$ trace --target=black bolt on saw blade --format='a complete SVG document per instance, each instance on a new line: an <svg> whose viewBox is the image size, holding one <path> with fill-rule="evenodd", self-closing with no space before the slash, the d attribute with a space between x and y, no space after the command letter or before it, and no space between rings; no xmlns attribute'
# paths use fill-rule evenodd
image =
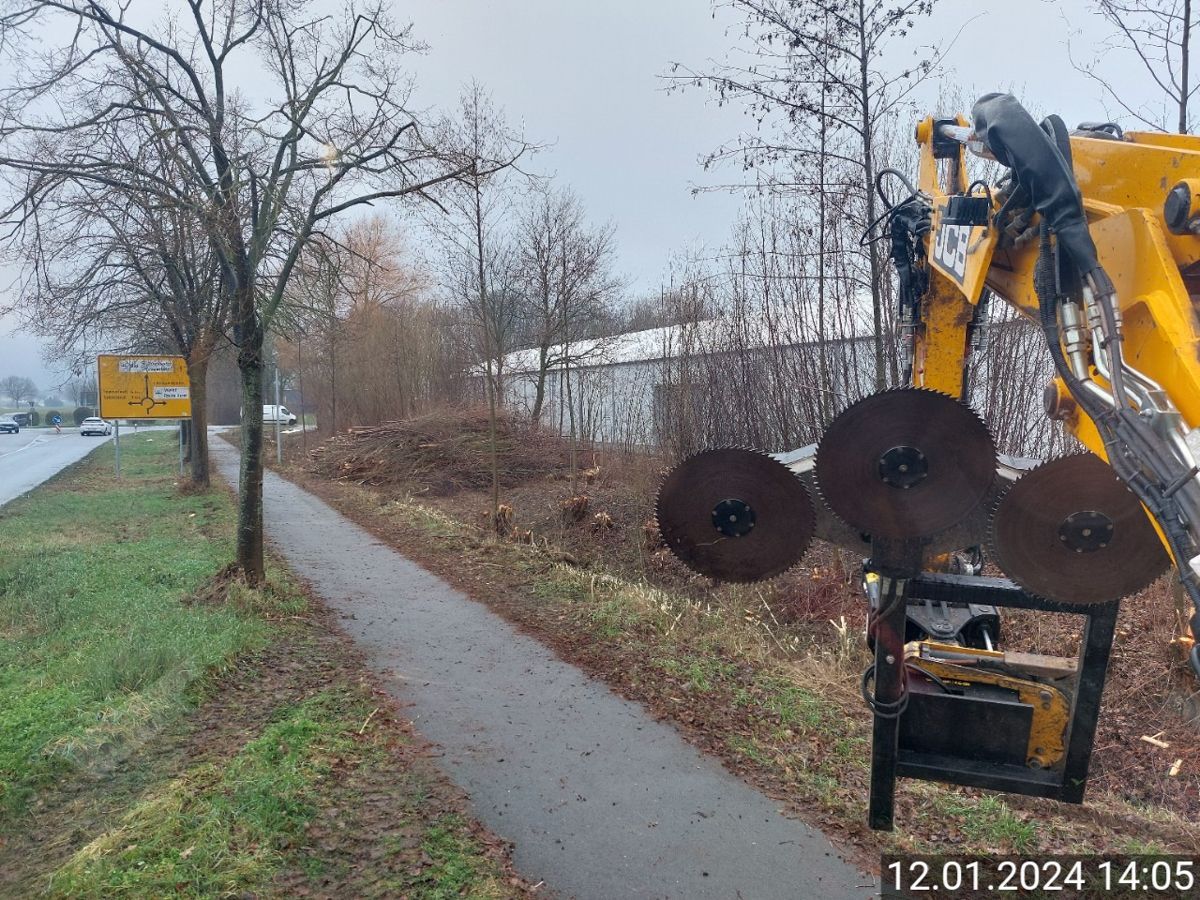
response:
<svg viewBox="0 0 1200 900"><path fill-rule="evenodd" d="M926 538L957 524L983 501L995 477L996 450L986 424L968 407L943 393L917 388L903 388L876 393L849 406L834 420L819 442L815 465L818 488L828 507L849 525L873 536L895 539Z"/></svg>
<svg viewBox="0 0 1200 900"><path fill-rule="evenodd" d="M1028 592L1063 603L1086 604L1116 600L1145 588L1168 568L1170 560L1140 502L1102 459L1088 452L1050 460L1022 475L998 501L989 525L988 555L1006 574Z"/></svg>
<svg viewBox="0 0 1200 900"><path fill-rule="evenodd" d="M812 540L816 526L812 503L804 483L784 464L758 451L723 447L701 451L667 473L657 496L656 519L663 538L672 553L693 571L724 582L753 582L775 577L800 561Z"/></svg>

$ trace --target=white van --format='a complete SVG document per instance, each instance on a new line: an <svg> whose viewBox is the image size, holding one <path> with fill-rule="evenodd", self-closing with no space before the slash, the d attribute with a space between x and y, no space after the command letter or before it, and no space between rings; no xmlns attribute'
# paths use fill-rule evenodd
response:
<svg viewBox="0 0 1200 900"><path fill-rule="evenodd" d="M290 413L285 406L279 405L263 405L263 422L266 424L274 424L277 422L290 426L296 424L298 420L296 416Z"/></svg>

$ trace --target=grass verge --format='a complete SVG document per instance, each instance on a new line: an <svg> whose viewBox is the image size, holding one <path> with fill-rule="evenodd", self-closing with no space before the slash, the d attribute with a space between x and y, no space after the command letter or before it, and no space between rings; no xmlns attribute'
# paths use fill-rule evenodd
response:
<svg viewBox="0 0 1200 900"><path fill-rule="evenodd" d="M0 512L0 896L144 897L159 896L304 895L450 897L507 897L524 893L500 846L465 815L463 798L424 760L425 748L372 686L353 648L282 567L272 562L265 588L252 591L223 571L233 552L234 508L225 492L181 493L174 479L174 438L150 435L122 443L122 479L113 477L108 446Z"/></svg>
<svg viewBox="0 0 1200 900"><path fill-rule="evenodd" d="M75 471L4 507L0 526L0 608L0 750L0 811L6 824L21 820L35 792L68 771L102 771L135 747L142 733L179 714L189 704L189 693L239 653L260 645L267 638L264 620L225 605L187 606L180 602L231 558L232 511L219 495L179 496L159 465L173 449L169 438L153 437L124 445L125 478L118 481L96 455Z"/></svg>

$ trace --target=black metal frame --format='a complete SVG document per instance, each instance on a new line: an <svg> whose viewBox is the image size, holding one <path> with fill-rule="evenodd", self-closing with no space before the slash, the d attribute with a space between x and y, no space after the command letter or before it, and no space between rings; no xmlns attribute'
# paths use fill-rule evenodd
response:
<svg viewBox="0 0 1200 900"><path fill-rule="evenodd" d="M877 711L874 719L869 824L875 830L893 829L895 780L899 777L945 782L1078 803L1083 800L1118 611L1119 602L1085 605L1064 604L1030 595L1006 579L926 573L903 578L893 565L880 572L883 583L875 631L875 664L874 693ZM909 599L985 604L1000 607L1082 615L1085 619L1064 760L1060 767L1048 770L913 751L899 747L900 715L888 715L889 705L902 707L905 621Z"/></svg>

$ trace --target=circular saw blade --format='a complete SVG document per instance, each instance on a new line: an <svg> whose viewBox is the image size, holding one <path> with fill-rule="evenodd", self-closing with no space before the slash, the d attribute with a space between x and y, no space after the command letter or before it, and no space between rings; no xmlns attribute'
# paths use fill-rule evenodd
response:
<svg viewBox="0 0 1200 900"><path fill-rule="evenodd" d="M773 578L801 560L812 539L816 525L811 500L804 483L787 466L765 454L748 449L724 448L705 450L689 458L668 473L658 492L656 511L657 523L667 546L686 566L701 574L724 582L750 582Z"/></svg>
<svg viewBox="0 0 1200 900"><path fill-rule="evenodd" d="M995 445L985 424L969 407L946 395L926 389L900 388L874 394L849 406L829 426L818 445L815 467L818 489L829 508L851 526L876 537L899 539L925 538L958 524L983 501L995 477L996 457Z"/></svg>
<svg viewBox="0 0 1200 900"><path fill-rule="evenodd" d="M1092 453L1083 453L1052 459L1032 469L1016 481L998 501L989 525L988 554L1004 573L1029 592L1061 603L1086 604L1115 600L1143 589L1164 572L1171 562L1141 504L1108 464Z"/></svg>

